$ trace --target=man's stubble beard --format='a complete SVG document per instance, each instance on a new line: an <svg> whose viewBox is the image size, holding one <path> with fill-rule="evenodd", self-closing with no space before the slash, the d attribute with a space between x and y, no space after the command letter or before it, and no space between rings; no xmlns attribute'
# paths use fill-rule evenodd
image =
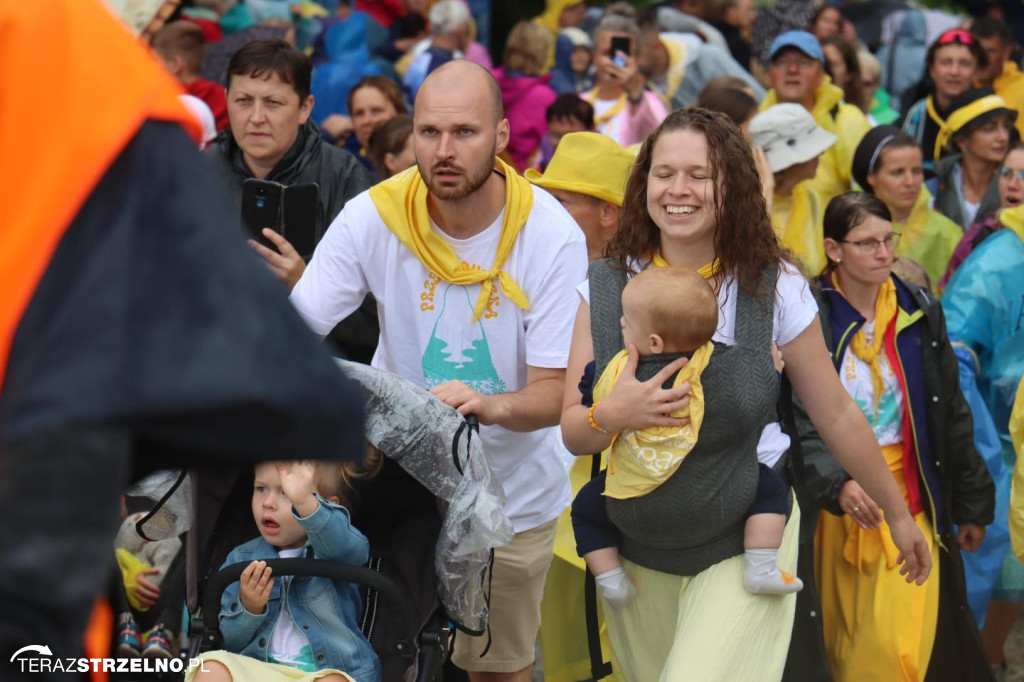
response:
<svg viewBox="0 0 1024 682"><path fill-rule="evenodd" d="M432 174L425 174L422 165L417 164L430 193L439 200L453 202L464 200L479 190L486 183L494 169L495 146L485 163L481 163L478 168L470 169L462 169L464 182L454 186L443 186L436 182ZM443 166L435 165L434 170Z"/></svg>

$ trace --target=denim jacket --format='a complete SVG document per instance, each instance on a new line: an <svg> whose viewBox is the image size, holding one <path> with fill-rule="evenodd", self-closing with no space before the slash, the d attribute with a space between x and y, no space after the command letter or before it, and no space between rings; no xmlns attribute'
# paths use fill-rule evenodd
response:
<svg viewBox="0 0 1024 682"><path fill-rule="evenodd" d="M358 618L362 606L357 585L316 577L275 577L268 603L261 614L250 614L241 603L239 582L233 583L223 592L219 620L226 650L267 662L270 639L283 608L287 608L296 625L308 639L317 669L332 668L345 672L359 682L380 682L381 667L378 657L359 629ZM348 509L327 501L318 495L319 507L310 517L299 518L293 508L292 513L307 533L306 557L339 561L354 565L363 565L369 557L369 541L351 525ZM224 565L278 558L277 549L260 537L235 548L228 556Z"/></svg>

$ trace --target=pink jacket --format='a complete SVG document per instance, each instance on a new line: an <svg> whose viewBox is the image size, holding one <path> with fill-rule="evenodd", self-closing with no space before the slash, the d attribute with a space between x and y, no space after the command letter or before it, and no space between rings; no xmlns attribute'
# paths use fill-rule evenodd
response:
<svg viewBox="0 0 1024 682"><path fill-rule="evenodd" d="M547 84L549 76L532 77L519 74L505 73L502 68L494 69L494 75L500 85L505 114L510 124L510 141L508 147L508 153L520 174L528 167L534 158L547 131L546 111L556 98L556 94Z"/></svg>
<svg viewBox="0 0 1024 682"><path fill-rule="evenodd" d="M652 91L644 90L643 100L635 109L627 103L620 112L607 121L597 124L597 131L610 136L625 148L643 141L669 114L660 96ZM581 95L588 102L595 104L595 89ZM601 117L595 105L595 122L599 121Z"/></svg>

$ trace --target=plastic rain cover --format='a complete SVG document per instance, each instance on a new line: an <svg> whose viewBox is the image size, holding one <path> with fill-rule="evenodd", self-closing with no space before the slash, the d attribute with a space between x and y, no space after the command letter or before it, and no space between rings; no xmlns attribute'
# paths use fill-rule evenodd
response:
<svg viewBox="0 0 1024 682"><path fill-rule="evenodd" d="M509 544L514 534L512 526L502 510L506 500L500 484L487 464L479 436L472 435L463 417L429 393L403 378L360 364L336 360L348 376L362 385L367 394L366 439L386 456L396 462L408 473L447 505L436 549L435 567L439 584L439 596L450 618L463 629L475 633L483 633L489 613L483 583L492 548Z"/></svg>

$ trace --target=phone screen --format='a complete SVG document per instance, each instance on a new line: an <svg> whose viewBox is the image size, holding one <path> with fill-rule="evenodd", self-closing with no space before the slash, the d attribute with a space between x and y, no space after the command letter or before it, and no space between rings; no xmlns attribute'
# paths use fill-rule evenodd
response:
<svg viewBox="0 0 1024 682"><path fill-rule="evenodd" d="M611 40L611 56L616 65L620 67L625 66L625 60L618 54L621 53L629 57L630 53L631 41L629 37L623 36L614 36Z"/></svg>
<svg viewBox="0 0 1024 682"><path fill-rule="evenodd" d="M319 215L318 185L313 184L287 186L284 191L283 216L283 234L299 254L307 261L311 257L317 242L317 226Z"/></svg>

